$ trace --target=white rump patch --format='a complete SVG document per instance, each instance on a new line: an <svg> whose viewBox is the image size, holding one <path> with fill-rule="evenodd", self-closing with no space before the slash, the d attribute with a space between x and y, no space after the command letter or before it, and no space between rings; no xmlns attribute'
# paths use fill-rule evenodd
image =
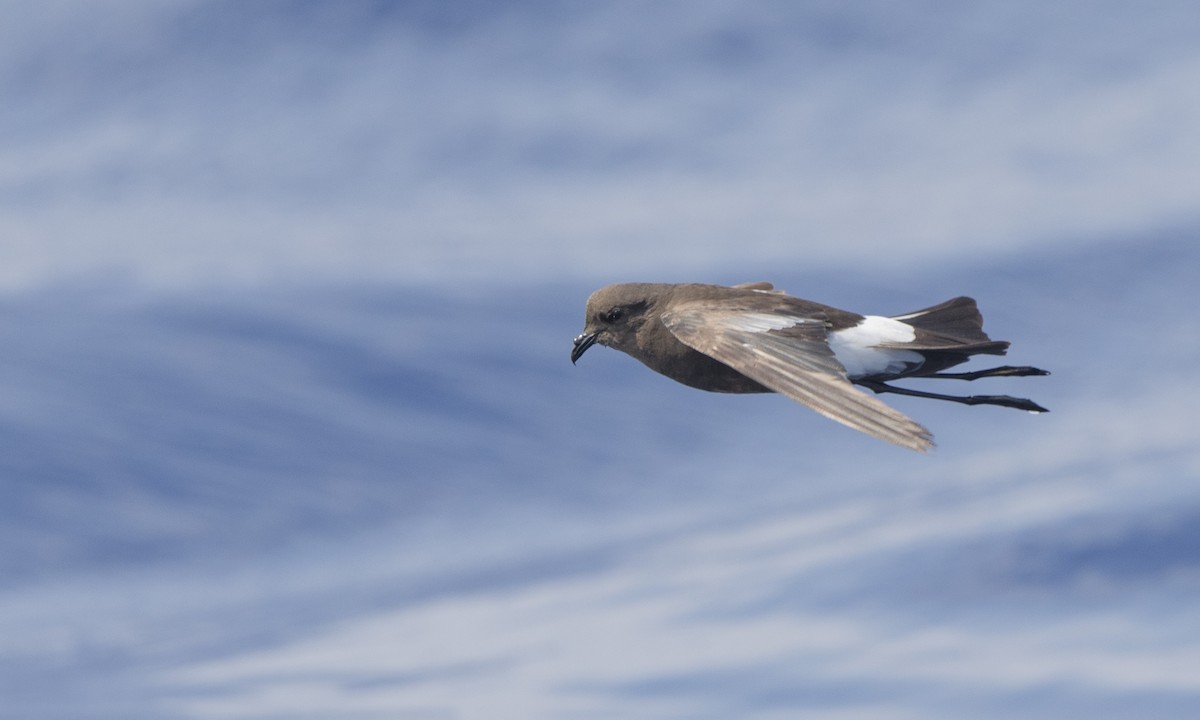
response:
<svg viewBox="0 0 1200 720"><path fill-rule="evenodd" d="M894 348L880 348L880 344L901 344L915 341L916 328L892 318L877 316L866 316L858 325L830 333L828 340L830 347L850 378L855 378L873 375L896 373L923 362L923 356L918 352Z"/></svg>

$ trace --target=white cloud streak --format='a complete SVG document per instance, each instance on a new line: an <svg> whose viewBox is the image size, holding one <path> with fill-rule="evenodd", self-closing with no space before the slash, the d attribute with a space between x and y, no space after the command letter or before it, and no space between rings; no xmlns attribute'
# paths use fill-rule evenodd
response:
<svg viewBox="0 0 1200 720"><path fill-rule="evenodd" d="M1153 488L1114 465L1110 475L1071 476L1041 467L1042 476L1012 485L1015 469L986 490L968 485L943 500L908 498L881 485L877 503L858 501L821 510L781 510L773 517L721 524L643 544L618 564L595 572L478 594L466 592L360 617L293 643L194 666L165 676L168 688L197 697L183 702L196 717L285 717L300 712L356 714L421 712L464 718L598 716L645 717L770 717L771 707L739 694L754 691L755 682L794 688L853 686L858 691L819 706L849 717L959 717L963 707L938 700L951 687L971 698L974 717L1008 717L1008 697L1052 687L1115 698L1161 693L1200 696L1200 683L1190 669L1200 660L1200 637L1164 630L1163 616L1124 605L1127 591L1115 589L1120 605L1076 599L1010 615L1004 603L966 617L925 618L918 604L906 605L887 573L871 581L869 568L902 567L906 552L962 547L967 554L979 539L1020 536L1040 526L1093 515L1124 503L1122 488L1157 497L1173 483L1163 475ZM880 601L826 606L811 591L841 576L867 583L845 591ZM1168 625L1194 623L1194 609L1174 606ZM782 594L784 602L764 607L762 598ZM939 582L935 577L916 576L909 583ZM348 679L378 678L365 688ZM1181 578L1182 587L1193 587L1198 578ZM875 700L880 694L891 699L883 708ZM887 688L907 687L900 698ZM783 590L809 586L810 593ZM805 715L800 701L790 710Z"/></svg>
<svg viewBox="0 0 1200 720"><path fill-rule="evenodd" d="M1200 119L1200 55L1183 31L1192 15L1185 2L1132 13L1115 5L1106 13L978 4L948 12L876 5L868 12L820 6L616 5L544 16L530 9L485 14L447 27L422 16L365 17L362 5L274 19L249 6L125 4L100 18L59 10L12 9L0 91L19 112L0 146L0 234L5 238L2 283L12 288L105 273L149 284L304 277L431 281L447 277L542 276L561 272L599 276L695 271L733 262L878 265L1001 254L1044 243L1118 234L1196 218Z"/></svg>
<svg viewBox="0 0 1200 720"><path fill-rule="evenodd" d="M1146 262L1132 241L1111 264L1043 249L1193 225L1200 216L1200 68L1195 7L1014 3L924 6L699 2L445 12L445 4L391 4L41 3L0 8L0 280L7 296L3 388L8 565L21 571L0 596L0 652L15 713L76 718L81 710L219 717L733 717L908 718L1122 716L1170 712L1200 696L1199 667L1195 559L1188 556L1199 472L1190 252ZM1029 392L1054 411L1034 419L896 399L936 431L943 448L929 458L903 457L774 398L703 397L646 375L626 358L589 358L587 381L568 383L544 358L566 364L564 293L532 291L497 304L484 286L553 280L690 279L752 271L737 281L802 275L851 263L888 277L897 295L933 302L930 274L954 265L992 297L983 310L1023 359L1056 372ZM350 301L336 293L171 295L179 305L143 307L126 295L31 292L96 278L163 287L303 280L306 288L388 283ZM443 291L394 301L392 283L437 283ZM1007 263L995 278L988 263L1007 254L1040 259Z"/></svg>

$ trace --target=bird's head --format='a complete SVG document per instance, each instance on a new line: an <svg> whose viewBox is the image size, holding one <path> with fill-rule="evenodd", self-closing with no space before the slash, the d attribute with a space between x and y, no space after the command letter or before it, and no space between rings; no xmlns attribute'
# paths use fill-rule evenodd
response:
<svg viewBox="0 0 1200 720"><path fill-rule="evenodd" d="M633 283L607 286L593 293L587 302L584 331L574 339L571 359L573 364L595 343L630 353L637 347L635 335L651 316L651 311L656 305L663 286Z"/></svg>

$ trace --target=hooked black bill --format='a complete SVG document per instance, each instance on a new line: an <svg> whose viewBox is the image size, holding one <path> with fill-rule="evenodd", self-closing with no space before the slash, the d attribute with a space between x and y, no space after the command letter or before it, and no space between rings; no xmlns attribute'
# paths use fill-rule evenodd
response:
<svg viewBox="0 0 1200 720"><path fill-rule="evenodd" d="M583 333L575 337L573 341L573 348L571 354L571 360L573 364L596 342L597 338L596 334Z"/></svg>

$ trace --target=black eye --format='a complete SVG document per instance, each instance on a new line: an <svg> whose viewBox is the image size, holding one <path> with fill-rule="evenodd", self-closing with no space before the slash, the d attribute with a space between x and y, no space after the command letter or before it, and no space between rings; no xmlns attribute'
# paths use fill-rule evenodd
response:
<svg viewBox="0 0 1200 720"><path fill-rule="evenodd" d="M603 314L602 319L608 323L614 323L620 320L624 316L624 312L623 308L614 308Z"/></svg>

